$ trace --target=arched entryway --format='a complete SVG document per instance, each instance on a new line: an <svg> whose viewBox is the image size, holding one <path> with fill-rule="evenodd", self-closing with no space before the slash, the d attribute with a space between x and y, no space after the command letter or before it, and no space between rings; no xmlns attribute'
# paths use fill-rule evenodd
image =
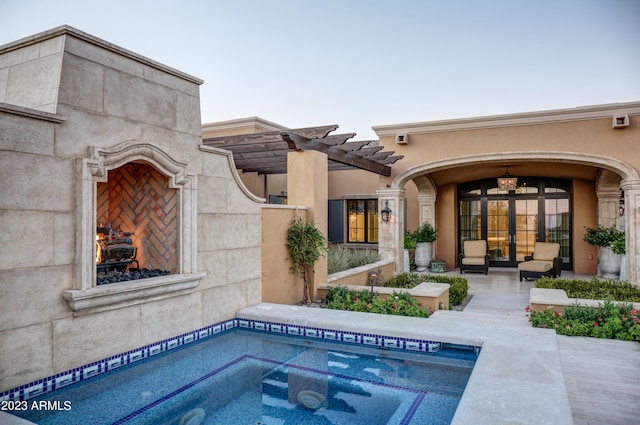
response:
<svg viewBox="0 0 640 425"><path fill-rule="evenodd" d="M599 190L596 197L596 182L601 180L602 173L611 173L617 177L618 187L607 192L620 194L620 190L624 190L625 208L628 212L624 218L624 224L627 234L627 274L629 282L637 282L638 277L637 216L640 205L640 176L634 168L619 160L608 157L572 152L533 152L513 152L491 153L456 157L418 165L410 168L397 175L387 187L378 191L379 205L385 205L387 201L394 208L394 219L380 233L379 249L382 255L395 261L397 270L403 270L403 248L402 239L405 226L404 219L406 214L404 210L405 185L410 181L414 182L418 191L417 200L420 223L428 221L439 227L442 221L452 220L451 216L457 216L457 198L450 196L442 198L443 189L448 188L449 193L455 192L458 184L497 177L504 172L504 167L509 165L513 171L519 167L528 171L519 175L532 175L539 179L571 179L581 185L583 192L591 194L590 207L597 208L596 220L595 224L603 222L602 218L617 214L619 199L614 202L606 202ZM457 249L456 234L452 234L450 239L438 241L439 245L453 246ZM436 213L445 201L450 206L446 214ZM585 177L572 175L577 171L588 173ZM574 242L578 236L573 235ZM540 173L530 172L540 170Z"/></svg>

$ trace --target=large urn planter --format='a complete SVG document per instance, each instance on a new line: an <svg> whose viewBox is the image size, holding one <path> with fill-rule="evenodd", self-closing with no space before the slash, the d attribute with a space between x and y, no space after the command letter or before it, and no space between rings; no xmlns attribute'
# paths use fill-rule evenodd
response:
<svg viewBox="0 0 640 425"><path fill-rule="evenodd" d="M422 242L417 244L415 252L415 257L416 271L423 271L427 270L432 260L432 252L433 254L432 242Z"/></svg>
<svg viewBox="0 0 640 425"><path fill-rule="evenodd" d="M598 266L601 277L609 279L626 279L626 264L622 265L622 260L625 253L626 245L626 241L625 232L617 229L613 226L607 228L602 225L592 228L587 227L584 235L583 240L592 245L598 246ZM625 267L625 273L620 277L622 267Z"/></svg>
<svg viewBox="0 0 640 425"><path fill-rule="evenodd" d="M610 248L606 247L600 247L599 252L599 264L600 272L603 278L614 279L619 279L620 275L622 255L620 254L615 254Z"/></svg>

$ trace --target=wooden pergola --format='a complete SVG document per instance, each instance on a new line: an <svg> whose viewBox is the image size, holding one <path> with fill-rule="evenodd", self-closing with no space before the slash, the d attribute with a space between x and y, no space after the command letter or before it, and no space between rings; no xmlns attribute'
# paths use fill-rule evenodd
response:
<svg viewBox="0 0 640 425"><path fill-rule="evenodd" d="M327 154L329 171L353 169L361 169L385 176L390 176L391 170L390 165L401 159L402 155L393 156L394 151L382 151L382 147L378 146L378 140L354 141L347 141L355 136L355 133L328 135L338 128L338 124L325 126L273 131L209 138L203 139L203 144L209 146L230 150L233 154L236 167L244 172L256 172L260 174L285 174L287 170L287 154L292 151L315 150Z"/></svg>

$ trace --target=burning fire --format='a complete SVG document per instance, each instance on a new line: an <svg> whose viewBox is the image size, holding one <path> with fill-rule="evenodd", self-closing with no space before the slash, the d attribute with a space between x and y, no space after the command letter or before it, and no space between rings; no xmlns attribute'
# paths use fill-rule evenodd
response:
<svg viewBox="0 0 640 425"><path fill-rule="evenodd" d="M100 239L100 235L96 234L96 263L100 263L101 262L102 254L102 249L100 243L98 242Z"/></svg>

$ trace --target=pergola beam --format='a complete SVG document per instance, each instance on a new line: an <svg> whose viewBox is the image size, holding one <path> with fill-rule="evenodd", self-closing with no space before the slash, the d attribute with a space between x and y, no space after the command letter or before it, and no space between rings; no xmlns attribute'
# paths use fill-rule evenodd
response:
<svg viewBox="0 0 640 425"><path fill-rule="evenodd" d="M391 175L391 170L389 166L365 159L361 156L343 150L337 147L328 146L315 139L309 139L294 133L284 131L280 133L282 137L290 146L294 146L296 150L315 150L327 154L328 159L344 164L367 170L387 177Z"/></svg>
<svg viewBox="0 0 640 425"><path fill-rule="evenodd" d="M329 170L361 169L385 176L390 176L391 171L388 165L400 158L391 156L393 152L381 152L382 147L376 146L377 142L373 140L359 141L349 141L356 133L328 135L338 128L337 124L324 126L226 136L202 139L204 145L230 150L232 152L236 168L248 172L257 172L261 174L278 174L287 172L287 154L292 151L314 150L325 153L329 160L328 164Z"/></svg>

